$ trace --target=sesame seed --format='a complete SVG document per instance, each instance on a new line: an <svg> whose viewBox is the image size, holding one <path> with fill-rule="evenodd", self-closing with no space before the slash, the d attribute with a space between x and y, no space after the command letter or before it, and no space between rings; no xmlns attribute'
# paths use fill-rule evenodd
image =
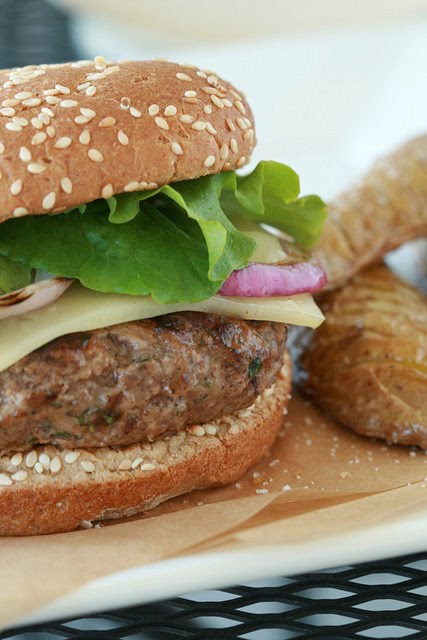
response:
<svg viewBox="0 0 427 640"><path fill-rule="evenodd" d="M37 145L35 144L40 144L45 141L47 137L44 131L40 131L40 132L35 134L32 139L31 142L31 144Z"/></svg>
<svg viewBox="0 0 427 640"><path fill-rule="evenodd" d="M137 458L133 461L131 467L133 468L131 469L136 469L142 462L143 461L141 457Z"/></svg>
<svg viewBox="0 0 427 640"><path fill-rule="evenodd" d="M211 105L205 105L203 108L204 113L208 115L212 114L213 110Z"/></svg>
<svg viewBox="0 0 427 640"><path fill-rule="evenodd" d="M207 167L211 167L215 162L215 158L213 155L209 155L204 161L204 166Z"/></svg>
<svg viewBox="0 0 427 640"><path fill-rule="evenodd" d="M232 102L228 99L226 98L222 98L222 101L225 107L232 107Z"/></svg>
<svg viewBox="0 0 427 640"><path fill-rule="evenodd" d="M130 192L138 190L139 186L139 182L137 181L133 181L124 186L124 191L126 192Z"/></svg>
<svg viewBox="0 0 427 640"><path fill-rule="evenodd" d="M59 456L54 456L51 461L50 464L50 471L53 473L58 473L60 470L62 466L61 460Z"/></svg>
<svg viewBox="0 0 427 640"><path fill-rule="evenodd" d="M218 97L222 97L223 95L217 88L211 87L203 87L202 90L205 93L209 95L215 95Z"/></svg>
<svg viewBox="0 0 427 640"><path fill-rule="evenodd" d="M55 105L59 103L61 99L56 96L47 96L45 99L46 102L51 105Z"/></svg>
<svg viewBox="0 0 427 640"><path fill-rule="evenodd" d="M1 114L7 117L10 117L15 115L16 111L14 108L10 107L7 107L0 109L0 114Z"/></svg>
<svg viewBox="0 0 427 640"><path fill-rule="evenodd" d="M1 141L0 143L0 155L4 153L5 147L3 143Z"/></svg>
<svg viewBox="0 0 427 640"><path fill-rule="evenodd" d="M66 108L71 108L76 107L78 106L78 102L74 100L68 99L64 100L63 100L59 103L61 107Z"/></svg>
<svg viewBox="0 0 427 640"><path fill-rule="evenodd" d="M195 425L190 428L190 432L191 431L193 435L200 437L201 437L205 435L205 431L203 427L200 425Z"/></svg>
<svg viewBox="0 0 427 640"><path fill-rule="evenodd" d="M41 104L41 100L38 98L30 98L23 101L22 100L22 105L24 106L31 107L38 106Z"/></svg>
<svg viewBox="0 0 427 640"><path fill-rule="evenodd" d="M77 91L83 91L89 87L90 85L90 81L83 83L77 86Z"/></svg>
<svg viewBox="0 0 427 640"><path fill-rule="evenodd" d="M247 129L247 125L245 121L241 118L237 118L236 121L240 129L245 130Z"/></svg>
<svg viewBox="0 0 427 640"><path fill-rule="evenodd" d="M138 118L142 115L140 111L134 107L130 107L130 114L134 117Z"/></svg>
<svg viewBox="0 0 427 640"><path fill-rule="evenodd" d="M102 72L100 73L91 73L86 75L87 79L91 81L94 80L104 79L106 76L104 75L106 74Z"/></svg>
<svg viewBox="0 0 427 640"><path fill-rule="evenodd" d="M25 459L25 463L28 468L33 468L37 460L37 455L36 451L32 450L27 454Z"/></svg>
<svg viewBox="0 0 427 640"><path fill-rule="evenodd" d="M155 116L155 122L158 127L164 130L169 130L169 126L165 119L161 117L157 116L156 118Z"/></svg>
<svg viewBox="0 0 427 640"><path fill-rule="evenodd" d="M92 85L88 87L85 92L87 96L92 97L96 94L97 90L95 86Z"/></svg>
<svg viewBox="0 0 427 640"><path fill-rule="evenodd" d="M42 205L43 209L46 210L52 209L54 205L56 200L56 196L54 192L50 192L43 198Z"/></svg>
<svg viewBox="0 0 427 640"><path fill-rule="evenodd" d="M245 164L246 160L245 156L241 156L238 161L237 160L236 166L239 167Z"/></svg>
<svg viewBox="0 0 427 640"><path fill-rule="evenodd" d="M197 121L193 124L192 124L191 128L198 131L202 131L206 129L206 123L202 121Z"/></svg>
<svg viewBox="0 0 427 640"><path fill-rule="evenodd" d="M106 199L111 197L113 194L113 188L112 184L109 183L102 188L102 192L101 193L102 197Z"/></svg>
<svg viewBox="0 0 427 640"><path fill-rule="evenodd" d="M80 108L80 113L85 117L91 119L95 117L96 116L96 112L93 110L89 108Z"/></svg>
<svg viewBox="0 0 427 640"><path fill-rule="evenodd" d="M230 147L233 153L238 153L238 146L237 141L233 138L231 138L230 143Z"/></svg>
<svg viewBox="0 0 427 640"><path fill-rule="evenodd" d="M59 90L55 88L56 89L48 89L43 91L43 94L46 96L50 96L57 95L59 92Z"/></svg>
<svg viewBox="0 0 427 640"><path fill-rule="evenodd" d="M230 426L229 433L234 435L235 434L239 433L239 427L236 425Z"/></svg>
<svg viewBox="0 0 427 640"><path fill-rule="evenodd" d="M122 97L120 103L121 108L124 110L128 110L130 106L130 99L127 97Z"/></svg>
<svg viewBox="0 0 427 640"><path fill-rule="evenodd" d="M37 473L42 474L44 470L44 469L41 463L37 461L34 466L34 469Z"/></svg>
<svg viewBox="0 0 427 640"><path fill-rule="evenodd" d="M20 470L16 472L11 476L13 480L18 482L26 480L28 476L28 473L24 470Z"/></svg>
<svg viewBox="0 0 427 640"><path fill-rule="evenodd" d="M10 477L6 474L2 473L0 473L0 485L3 486L8 486L12 485L12 481Z"/></svg>
<svg viewBox="0 0 427 640"><path fill-rule="evenodd" d="M81 520L80 522L79 520L78 526L82 529L90 529L94 528L92 521L88 520Z"/></svg>
<svg viewBox="0 0 427 640"><path fill-rule="evenodd" d="M177 108L173 105L168 105L164 110L164 115L167 116L172 116L176 115L177 111Z"/></svg>
<svg viewBox="0 0 427 640"><path fill-rule="evenodd" d="M13 211L13 216L16 217L20 217L24 215L28 214L28 210L24 207L16 207Z"/></svg>
<svg viewBox="0 0 427 640"><path fill-rule="evenodd" d="M15 95L15 99L20 101L31 98L33 95L33 93L28 91L23 91L25 92L20 92L16 94Z"/></svg>
<svg viewBox="0 0 427 640"><path fill-rule="evenodd" d="M79 462L81 463L80 464L84 470L85 471L88 473L91 473L95 471L95 466L91 461L83 460Z"/></svg>
<svg viewBox="0 0 427 640"><path fill-rule="evenodd" d="M31 123L33 127L37 129L41 129L43 128L43 124L39 118L34 117L34 118L31 119Z"/></svg>
<svg viewBox="0 0 427 640"><path fill-rule="evenodd" d="M55 87L61 94L68 95L71 93L71 90L67 87L60 84L56 84Z"/></svg>
<svg viewBox="0 0 427 640"><path fill-rule="evenodd" d="M70 146L72 142L71 138L65 136L58 139L55 144L55 148L61 149L66 148Z"/></svg>
<svg viewBox="0 0 427 640"><path fill-rule="evenodd" d="M46 132L49 137L52 138L55 136L56 132L55 128L53 126L49 126L46 128Z"/></svg>
<svg viewBox="0 0 427 640"><path fill-rule="evenodd" d="M209 75L207 78L208 85L209 84L214 86L218 84L218 79L217 77L213 75Z"/></svg>
<svg viewBox="0 0 427 640"><path fill-rule="evenodd" d="M107 76L120 71L120 67L118 65L114 65L112 66L107 68L104 73L107 75Z"/></svg>
<svg viewBox="0 0 427 640"><path fill-rule="evenodd" d="M94 148L92 148L88 150L88 158L95 162L103 162L104 158L101 152Z"/></svg>
<svg viewBox="0 0 427 640"><path fill-rule="evenodd" d="M179 72L177 74L176 72L176 77L181 80L187 81L191 81L193 79L186 74Z"/></svg>
<svg viewBox="0 0 427 640"><path fill-rule="evenodd" d="M23 457L22 453L21 452L17 452L12 456L10 461L13 466L18 466L22 463Z"/></svg>
<svg viewBox="0 0 427 640"><path fill-rule="evenodd" d="M217 427L215 425L211 425L209 424L204 426L205 432L209 435L216 435L218 431Z"/></svg>
<svg viewBox="0 0 427 640"><path fill-rule="evenodd" d="M234 104L235 104L236 107L242 115L246 115L246 110L243 104L240 100L236 100Z"/></svg>
<svg viewBox="0 0 427 640"><path fill-rule="evenodd" d="M220 151L220 155L221 159L225 161L228 157L229 153L229 148L227 143L225 143L221 146Z"/></svg>
<svg viewBox="0 0 427 640"><path fill-rule="evenodd" d="M71 452L67 452L64 459L67 464L72 464L75 462L76 462L80 455L80 452L76 451L69 451Z"/></svg>
<svg viewBox="0 0 427 640"><path fill-rule="evenodd" d="M194 117L190 115L186 114L182 114L179 119L183 123L184 123L188 124L193 122L194 121Z"/></svg>
<svg viewBox="0 0 427 640"><path fill-rule="evenodd" d="M19 179L13 182L10 188L10 190L11 194L16 196L17 195L21 192L22 188L22 181Z"/></svg>
<svg viewBox="0 0 427 640"><path fill-rule="evenodd" d="M86 124L88 123L90 119L82 115L81 115L74 118L74 122L77 124Z"/></svg>
<svg viewBox="0 0 427 640"><path fill-rule="evenodd" d="M224 108L224 104L223 103L216 95L212 94L210 97L211 101L219 108L221 109Z"/></svg>
<svg viewBox="0 0 427 640"><path fill-rule="evenodd" d="M198 99L193 97L191 98L184 97L183 100L183 102L191 104L198 104Z"/></svg>
<svg viewBox="0 0 427 640"><path fill-rule="evenodd" d="M28 171L33 174L39 174L45 171L46 169L46 167L38 163L33 163L28 165Z"/></svg>
<svg viewBox="0 0 427 640"><path fill-rule="evenodd" d="M159 106L156 104L151 104L148 109L148 113L150 116L154 116L158 114L160 109L159 110Z"/></svg>
<svg viewBox="0 0 427 640"><path fill-rule="evenodd" d="M193 90L189 90L184 92L184 96L188 98L195 97L197 97L197 92Z"/></svg>
<svg viewBox="0 0 427 640"><path fill-rule="evenodd" d="M196 75L200 77L205 79L207 78L207 74L204 72L200 70L196 72Z"/></svg>
<svg viewBox="0 0 427 640"><path fill-rule="evenodd" d="M61 180L61 187L64 192L68 194L71 194L73 189L73 185L71 180L67 177L63 177Z"/></svg>
<svg viewBox="0 0 427 640"><path fill-rule="evenodd" d="M53 118L55 114L50 108L46 107L42 107L41 110L41 112L45 113L47 115L52 118Z"/></svg>
<svg viewBox="0 0 427 640"><path fill-rule="evenodd" d="M9 130L14 132L18 132L22 131L22 127L20 125L13 122L8 122L7 124L6 122L5 128Z"/></svg>
<svg viewBox="0 0 427 640"><path fill-rule="evenodd" d="M216 135L217 133L216 129L214 128L210 122L206 122L206 128L209 133L213 135Z"/></svg>
<svg viewBox="0 0 427 640"><path fill-rule="evenodd" d="M123 470L126 471L131 469L132 465L132 461L127 459L126 459L122 461L121 462L118 468L119 470Z"/></svg>
<svg viewBox="0 0 427 640"><path fill-rule="evenodd" d="M243 139L246 140L252 141L254 137L254 133L253 129L247 129L243 135Z"/></svg>
<svg viewBox="0 0 427 640"><path fill-rule="evenodd" d="M155 470L155 465L151 463L143 463L145 464L141 464L140 469L144 471L148 471Z"/></svg>
<svg viewBox="0 0 427 640"><path fill-rule="evenodd" d="M45 125L49 125L50 123L50 117L48 114L44 113L40 113L38 117L41 122Z"/></svg>
<svg viewBox="0 0 427 640"><path fill-rule="evenodd" d="M226 119L226 123L230 131L235 131L235 126L231 119L227 118Z"/></svg>
<svg viewBox="0 0 427 640"><path fill-rule="evenodd" d="M19 154L20 159L24 162L30 162L32 158L31 152L25 147L23 145L20 149Z"/></svg>
<svg viewBox="0 0 427 640"><path fill-rule="evenodd" d="M112 116L107 116L102 119L99 124L99 127L108 127L113 126L116 122L115 118L111 117Z"/></svg>
<svg viewBox="0 0 427 640"><path fill-rule="evenodd" d="M79 142L84 145L90 144L89 143L91 138L89 130L85 129L80 135L79 138Z"/></svg>
<svg viewBox="0 0 427 640"><path fill-rule="evenodd" d="M171 145L172 151L177 155L183 155L183 150L180 144L176 142L173 142Z"/></svg>
<svg viewBox="0 0 427 640"><path fill-rule="evenodd" d="M119 143L123 145L127 145L129 142L128 136L121 130L119 130L117 134L117 136Z"/></svg>
<svg viewBox="0 0 427 640"><path fill-rule="evenodd" d="M94 59L95 64L100 66L105 67L107 63L106 62L105 57L101 55L97 55Z"/></svg>
<svg viewBox="0 0 427 640"><path fill-rule="evenodd" d="M241 96L232 89L230 87L229 91L232 96L237 100L241 101Z"/></svg>
<svg viewBox="0 0 427 640"><path fill-rule="evenodd" d="M2 101L2 107L13 107L19 104L19 101L15 99L6 99Z"/></svg>

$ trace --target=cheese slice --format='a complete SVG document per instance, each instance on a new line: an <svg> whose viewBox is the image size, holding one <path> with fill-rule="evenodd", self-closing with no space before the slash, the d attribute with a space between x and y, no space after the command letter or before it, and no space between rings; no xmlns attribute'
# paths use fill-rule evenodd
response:
<svg viewBox="0 0 427 640"><path fill-rule="evenodd" d="M91 330L125 322L189 310L245 319L267 320L316 328L325 319L310 294L301 294L290 297L258 298L235 298L216 296L201 302L189 304L158 304L149 296L134 296L102 293L86 289L76 282L55 302L45 307L17 317L11 317L0 321L0 371L4 370L39 347L58 337L71 333Z"/></svg>

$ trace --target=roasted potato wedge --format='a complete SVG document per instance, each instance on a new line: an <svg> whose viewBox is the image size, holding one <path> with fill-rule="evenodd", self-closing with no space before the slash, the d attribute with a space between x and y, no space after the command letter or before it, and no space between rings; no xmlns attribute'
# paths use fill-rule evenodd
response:
<svg viewBox="0 0 427 640"><path fill-rule="evenodd" d="M301 385L304 392L310 395L316 404L345 425L364 435L382 438L394 443L419 446L427 449L427 297L398 278L383 265L361 272L348 286L324 296L321 306L327 320L313 335L311 343L301 358L303 370Z"/></svg>
<svg viewBox="0 0 427 640"><path fill-rule="evenodd" d="M329 206L329 216L323 229L322 235L313 253L327 272L328 279L328 289L335 289L349 280L364 267L379 262L385 254L408 240L427 235L427 134L412 140L378 162L357 186L337 197Z"/></svg>

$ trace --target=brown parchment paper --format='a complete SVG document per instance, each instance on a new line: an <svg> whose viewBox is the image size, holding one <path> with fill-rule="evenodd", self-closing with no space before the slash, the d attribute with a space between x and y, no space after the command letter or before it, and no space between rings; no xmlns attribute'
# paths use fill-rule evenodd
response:
<svg viewBox="0 0 427 640"><path fill-rule="evenodd" d="M170 501L148 514L98 528L50 536L0 539L0 572L3 586L0 598L0 627L8 626L40 606L45 605L95 579L123 570L165 559L213 550L245 549L262 545L285 545L344 534L396 519L407 519L427 511L427 457L422 451L398 446L387 446L383 442L362 438L333 422L295 394L292 400L279 437L269 456L237 483L226 488L193 493Z"/></svg>

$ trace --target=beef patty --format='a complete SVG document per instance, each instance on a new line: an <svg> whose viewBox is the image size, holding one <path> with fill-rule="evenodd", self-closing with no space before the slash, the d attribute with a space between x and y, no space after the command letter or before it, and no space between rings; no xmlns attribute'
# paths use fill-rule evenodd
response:
<svg viewBox="0 0 427 640"><path fill-rule="evenodd" d="M64 336L40 348L0 374L0 452L24 450L37 443L49 443L66 448L128 445L137 442L154 440L166 434L174 433L188 425L202 423L250 406L259 394L274 383L282 364L287 332L286 325L269 322L247 321L191 312L166 315L152 319L130 322L88 332Z"/></svg>

